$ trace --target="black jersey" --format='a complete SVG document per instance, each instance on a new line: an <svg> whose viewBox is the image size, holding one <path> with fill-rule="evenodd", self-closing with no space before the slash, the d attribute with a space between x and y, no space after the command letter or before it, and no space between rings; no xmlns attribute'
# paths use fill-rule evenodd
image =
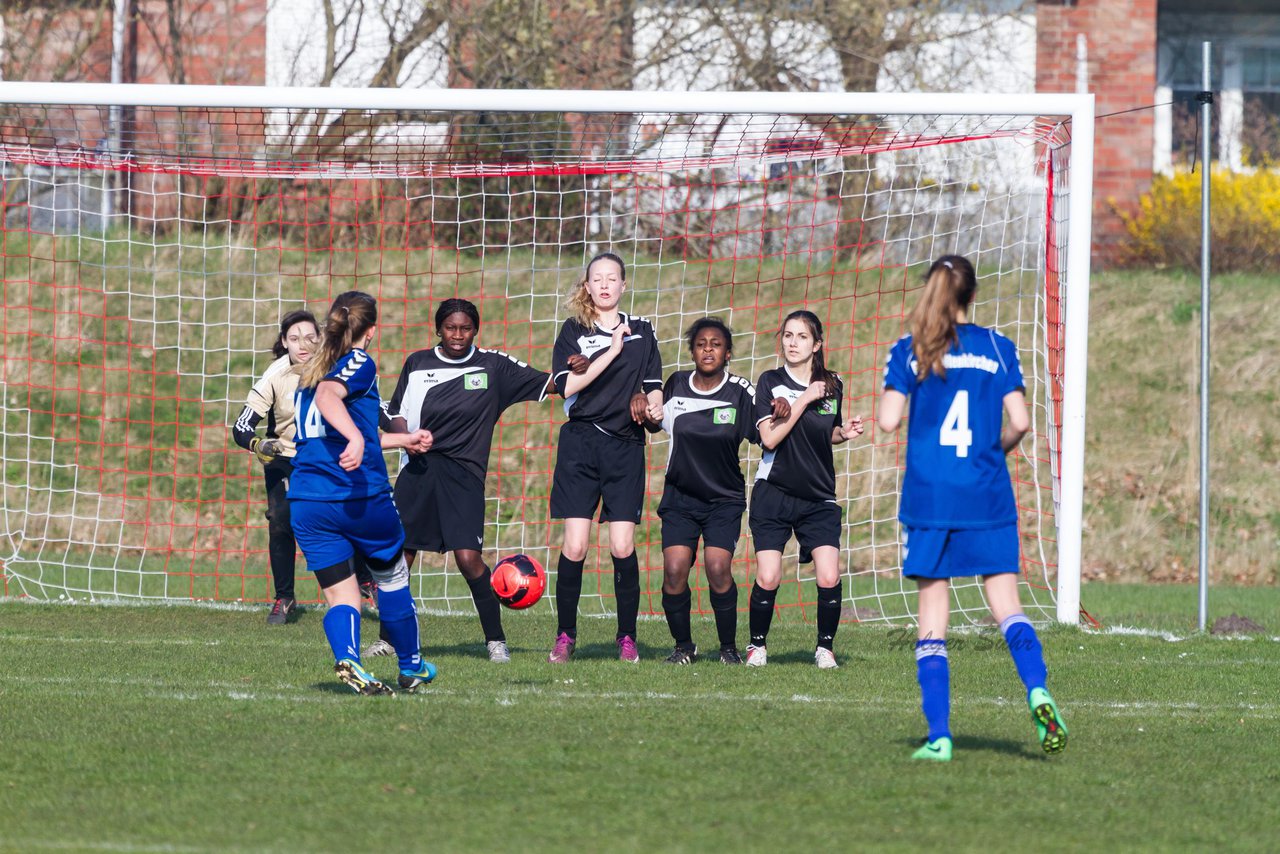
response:
<svg viewBox="0 0 1280 854"><path fill-rule="evenodd" d="M662 389L661 360L654 328L647 319L622 313L619 322L628 326L631 332L624 340L622 351L588 387L565 399L565 411L570 420L590 423L609 435L628 441L644 443L644 430L630 415L630 399L638 392L646 393ZM553 351L552 367L556 390L563 396L569 374L568 358L579 353L593 361L610 348L612 339L611 332L597 325L587 329L574 317L564 322Z"/></svg>
<svg viewBox="0 0 1280 854"><path fill-rule="evenodd" d="M764 452L757 471L756 480L764 480L786 493L795 497L819 501L835 500L835 481L832 439L835 428L842 423L842 407L843 385L838 382L837 394L809 405L788 434L774 450ZM755 421L757 425L772 415L772 400L781 396L794 405L807 386L794 379L785 366L764 372L757 385L755 400Z"/></svg>
<svg viewBox="0 0 1280 854"><path fill-rule="evenodd" d="M677 371L669 377L664 387L664 412L662 427L671 437L665 481L687 494L707 502L745 502L745 480L740 465L740 449L742 440L759 442L754 413L755 388L746 379L727 372L719 385L711 391L702 391L691 385L692 371Z"/></svg>
<svg viewBox="0 0 1280 854"><path fill-rule="evenodd" d="M436 348L414 352L405 362L388 407L390 416L405 418L410 431L423 427L433 433L433 445L428 453L447 456L459 462L483 480L486 474L494 429L505 408L519 402L543 400L549 375L503 352L472 347L471 354L460 360L448 359ZM409 454L408 468L413 468L418 457Z"/></svg>

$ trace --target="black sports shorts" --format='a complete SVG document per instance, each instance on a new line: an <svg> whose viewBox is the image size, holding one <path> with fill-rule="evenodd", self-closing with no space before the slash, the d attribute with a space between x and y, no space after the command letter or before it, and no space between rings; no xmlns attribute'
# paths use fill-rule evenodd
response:
<svg viewBox="0 0 1280 854"><path fill-rule="evenodd" d="M783 551L793 532L800 545L799 559L802 564L811 562L813 549L823 546L839 547L843 511L835 501L818 501L791 496L766 481L755 481L750 501L749 524L755 551Z"/></svg>
<svg viewBox="0 0 1280 854"><path fill-rule="evenodd" d="M465 549L483 551L485 507L484 484L467 468L447 456L429 453L415 459L398 474L394 489L394 497L405 531L405 550L441 553Z"/></svg>
<svg viewBox="0 0 1280 854"><path fill-rule="evenodd" d="M657 512L662 521L661 532L662 547L686 546L696 552L700 538L705 541L705 546L723 549L733 553L740 535L742 516L746 508L746 502L708 502L689 495L669 483L665 487Z"/></svg>
<svg viewBox="0 0 1280 854"><path fill-rule="evenodd" d="M598 505L602 504L599 521L640 522L645 486L645 448L643 444L626 441L605 433L590 423L571 421L561 425L549 507L553 519L580 518L592 519Z"/></svg>

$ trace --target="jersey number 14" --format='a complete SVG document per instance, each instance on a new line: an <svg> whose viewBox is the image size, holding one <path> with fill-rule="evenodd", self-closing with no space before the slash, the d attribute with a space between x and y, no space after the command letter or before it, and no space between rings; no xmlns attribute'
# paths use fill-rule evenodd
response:
<svg viewBox="0 0 1280 854"><path fill-rule="evenodd" d="M326 436L326 432L320 411L314 404L314 398L306 401L302 393L298 392L295 398L295 409L298 414L298 438L303 439L321 438Z"/></svg>
<svg viewBox="0 0 1280 854"><path fill-rule="evenodd" d="M967 390L958 390L944 418L940 429L939 442L941 446L955 448L956 457L967 458L969 448L973 442L972 432L969 427L969 402Z"/></svg>

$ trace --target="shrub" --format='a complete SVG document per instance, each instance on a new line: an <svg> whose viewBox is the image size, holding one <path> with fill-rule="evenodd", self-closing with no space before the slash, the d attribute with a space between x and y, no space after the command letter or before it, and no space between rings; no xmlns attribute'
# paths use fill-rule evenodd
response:
<svg viewBox="0 0 1280 854"><path fill-rule="evenodd" d="M1214 169L1211 174L1211 263L1213 272L1280 270L1280 174L1270 168L1261 168L1251 173L1233 173L1223 169ZM1201 174L1179 171L1170 176L1156 176L1150 192L1142 197L1136 215L1118 211L1132 239L1124 260L1132 264L1149 264L1199 269L1200 262Z"/></svg>

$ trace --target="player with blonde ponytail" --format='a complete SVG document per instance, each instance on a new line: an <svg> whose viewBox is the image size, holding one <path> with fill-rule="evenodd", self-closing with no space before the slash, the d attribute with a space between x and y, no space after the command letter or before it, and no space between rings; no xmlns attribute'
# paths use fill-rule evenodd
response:
<svg viewBox="0 0 1280 854"><path fill-rule="evenodd" d="M1067 745L1067 727L1045 685L1047 674L1039 638L1021 608L1018 589L1019 555L1018 515L1005 459L1031 427L1016 346L996 331L969 322L968 312L978 286L974 266L962 256L947 255L931 264L922 296L910 316L910 333L893 345L887 365L878 416L879 428L891 432L899 427L909 399L907 452L899 515L903 528L903 575L918 580L917 675L929 734L913 758L940 761L952 758L947 640L951 577L982 576L991 613L1000 626L1019 675L1025 685L1032 717L1043 751L1057 754Z"/></svg>
<svg viewBox="0 0 1280 854"><path fill-rule="evenodd" d="M377 303L371 295L354 290L337 296L328 312L318 347L304 370L296 398L297 452L289 495L293 533L329 605L322 624L335 658L338 678L360 694L373 695L393 692L361 666L359 638L361 594L351 561L357 554L367 563L378 586L380 617L400 660L399 686L411 691L435 678L436 667L421 658L416 610L408 584L409 572L403 553L404 533L393 499L381 448L400 448L421 454L430 449L433 439L427 430L379 435L378 426L381 412L376 365L366 349L377 329Z"/></svg>

